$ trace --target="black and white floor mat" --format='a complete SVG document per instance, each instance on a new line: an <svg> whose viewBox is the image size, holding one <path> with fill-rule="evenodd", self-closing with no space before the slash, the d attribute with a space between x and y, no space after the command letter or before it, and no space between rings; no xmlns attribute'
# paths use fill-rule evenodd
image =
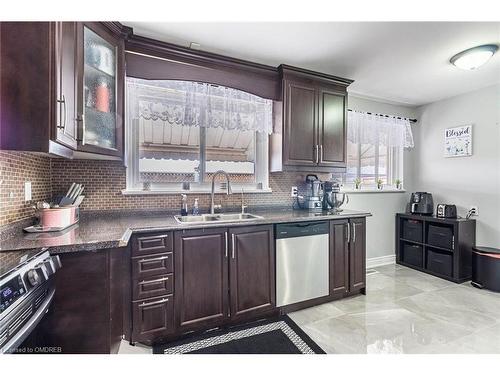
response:
<svg viewBox="0 0 500 375"><path fill-rule="evenodd" d="M188 337L171 343L153 346L153 353L158 354L322 354L326 353L286 315L280 318L260 320L253 323L224 329L220 329Z"/></svg>

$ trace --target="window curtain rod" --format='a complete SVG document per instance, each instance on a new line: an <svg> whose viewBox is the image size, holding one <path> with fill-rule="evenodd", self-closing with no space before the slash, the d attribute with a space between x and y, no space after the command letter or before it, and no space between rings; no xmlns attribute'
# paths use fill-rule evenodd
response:
<svg viewBox="0 0 500 375"><path fill-rule="evenodd" d="M370 115L373 115L385 117L393 117L399 119L405 119L401 117L387 115L383 114L380 114L368 112L363 112ZM410 122L415 123L417 122L417 119L408 119ZM348 109L348 111L352 112L353 111L352 109Z"/></svg>

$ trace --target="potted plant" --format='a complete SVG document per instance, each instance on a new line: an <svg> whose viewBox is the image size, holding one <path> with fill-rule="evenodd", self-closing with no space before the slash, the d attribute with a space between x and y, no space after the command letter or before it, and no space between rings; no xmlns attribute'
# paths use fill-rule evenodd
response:
<svg viewBox="0 0 500 375"><path fill-rule="evenodd" d="M355 189L358 190L360 189L360 186L362 182L360 178L356 178L354 181Z"/></svg>
<svg viewBox="0 0 500 375"><path fill-rule="evenodd" d="M376 182L377 184L377 189L382 190L383 186L383 180L379 178Z"/></svg>
<svg viewBox="0 0 500 375"><path fill-rule="evenodd" d="M396 187L399 191L402 187L402 180L398 179L396 179L395 182Z"/></svg>

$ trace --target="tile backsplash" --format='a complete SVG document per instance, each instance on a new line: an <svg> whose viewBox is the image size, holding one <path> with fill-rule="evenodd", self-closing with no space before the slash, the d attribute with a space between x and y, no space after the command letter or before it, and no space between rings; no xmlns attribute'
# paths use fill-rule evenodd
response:
<svg viewBox="0 0 500 375"><path fill-rule="evenodd" d="M34 153L20 152L0 151L0 226L12 222L33 216L34 211L31 207L33 203L24 201L24 183L31 180L32 188L32 201L49 200L52 194L51 177L51 158Z"/></svg>
<svg viewBox="0 0 500 375"><path fill-rule="evenodd" d="M180 194L144 195L124 195L120 192L126 187L126 169L120 161L85 160L70 160L51 158L33 153L4 151L0 151L0 226L32 216L34 212L31 208L30 202L24 202L24 181L32 181L33 201L50 200L53 196L65 193L72 182L80 183L85 186L85 199L81 206L82 210L109 209L177 209L180 205ZM272 193L245 194L245 203L250 206L257 206L270 205L281 206L292 205L293 200L290 196L291 185L298 186L303 188L304 174L296 172L271 173L269 180ZM240 194L227 195L217 195L216 201L222 200L224 207L238 207L241 202ZM209 207L210 199L210 194L192 194L187 197L190 208L195 197L199 198L200 207L205 210ZM327 174L319 178L328 178Z"/></svg>

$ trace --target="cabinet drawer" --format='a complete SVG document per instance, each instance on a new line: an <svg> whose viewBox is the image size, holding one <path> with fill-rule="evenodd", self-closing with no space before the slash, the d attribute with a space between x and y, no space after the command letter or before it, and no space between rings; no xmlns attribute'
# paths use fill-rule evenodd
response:
<svg viewBox="0 0 500 375"><path fill-rule="evenodd" d="M140 300L169 294L173 294L173 276L174 275L170 274L165 275L155 276L138 280L133 282L133 300Z"/></svg>
<svg viewBox="0 0 500 375"><path fill-rule="evenodd" d="M141 279L152 276L159 275L167 274L173 272L173 253L165 253L163 254L158 254L150 256L137 258L132 260L132 279Z"/></svg>
<svg viewBox="0 0 500 375"><path fill-rule="evenodd" d="M162 233L157 233L141 235L136 236L132 244L132 256L140 256L154 254L158 253L173 252L173 236L172 232Z"/></svg>
<svg viewBox="0 0 500 375"><path fill-rule="evenodd" d="M134 302L132 314L133 322L133 341L140 341L153 342L174 331L173 306L173 297L169 295L162 297Z"/></svg>

